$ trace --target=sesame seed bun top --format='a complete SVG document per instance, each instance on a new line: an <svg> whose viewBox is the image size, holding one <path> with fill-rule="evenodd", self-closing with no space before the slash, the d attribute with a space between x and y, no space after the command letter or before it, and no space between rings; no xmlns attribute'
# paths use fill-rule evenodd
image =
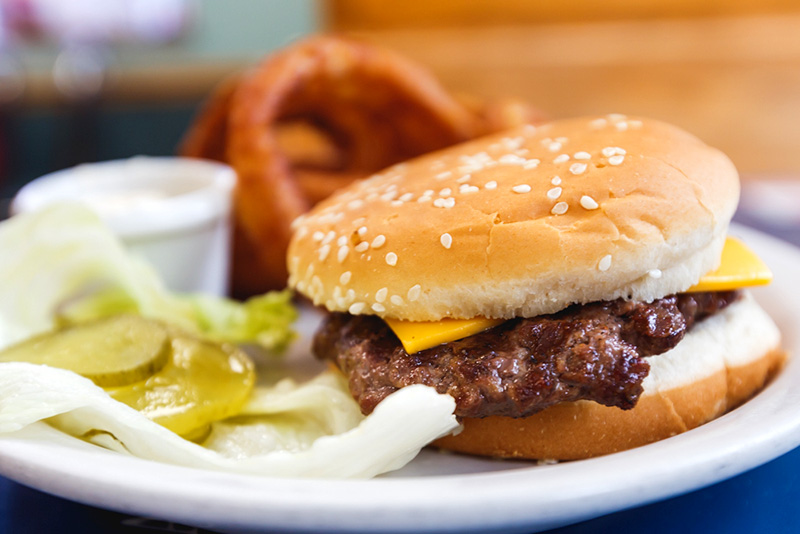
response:
<svg viewBox="0 0 800 534"><path fill-rule="evenodd" d="M555 312L569 305L619 297L650 300L687 289L718 264L729 222L739 199L738 174L728 158L677 127L653 120L610 115L557 121L538 127L528 126L462 144L394 166L335 194L297 221L288 254L289 285L329 310L421 321L446 317L467 318L478 316L509 318Z"/></svg>

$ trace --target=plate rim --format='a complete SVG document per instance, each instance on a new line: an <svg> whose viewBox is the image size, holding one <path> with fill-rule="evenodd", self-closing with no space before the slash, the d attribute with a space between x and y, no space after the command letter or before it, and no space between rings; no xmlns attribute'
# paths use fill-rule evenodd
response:
<svg viewBox="0 0 800 534"><path fill-rule="evenodd" d="M192 525L254 532L266 528L297 532L392 531L475 531L513 527L529 531L557 527L688 492L731 477L769 461L800 445L800 413L770 428L779 415L786 418L791 406L800 405L800 391L792 392L791 382L800 378L800 360L791 358L782 372L762 392L742 406L701 427L660 442L598 458L551 465L529 466L504 471L358 480L283 479L195 469L122 456L65 436L65 441L43 442L37 437L0 436L0 474L18 482L64 498L125 513L153 515ZM730 233L741 236L764 257L779 255L784 258L774 263L774 271L788 263L800 268L800 250L769 235L734 224ZM650 465L682 453L678 468L647 473L651 477L644 481L633 469L617 469L621 464ZM745 442L728 441L723 449L697 446L741 431L741 418L748 422L749 437ZM576 488L573 481L610 473L615 473L611 485L600 492L592 485ZM234 502L230 496L210 502L197 488L226 488L239 499ZM136 484L123 484L113 479L130 468L139 473ZM782 327L786 348L798 354L798 340ZM99 468L84 474L74 471L86 456ZM767 290L778 295L792 279L781 282L777 281ZM40 422L30 433L58 433ZM142 475L158 475L158 487L145 484ZM800 312L800 304L786 302L784 312ZM800 295L800 282L788 288ZM491 513L485 513L485 503L492 502ZM512 491L525 484L529 492ZM748 421L761 412L770 415ZM581 500L578 511L569 505ZM64 462L63 454L71 456L72 462Z"/></svg>

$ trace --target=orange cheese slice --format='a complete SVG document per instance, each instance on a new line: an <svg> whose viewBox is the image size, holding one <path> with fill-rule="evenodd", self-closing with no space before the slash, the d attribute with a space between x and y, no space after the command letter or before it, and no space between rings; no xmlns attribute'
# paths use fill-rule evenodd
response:
<svg viewBox="0 0 800 534"><path fill-rule="evenodd" d="M765 263L750 249L741 241L735 238L728 237L723 248L720 266L716 269L708 273L700 279L698 283L691 287L685 292L719 291L735 289L750 286L765 285L771 282L773 277L772 273Z"/></svg>
<svg viewBox="0 0 800 534"><path fill-rule="evenodd" d="M728 237L724 246L720 266L715 270L702 277L699 281L686 292L717 291L734 289L742 287L768 284L772 279L772 273L760 258L738 239ZM397 336L409 355L443 343L447 343L473 335L502 323L503 319L489 319L480 317L471 319L445 319L429 322L416 322L393 319L386 319L387 323Z"/></svg>
<svg viewBox="0 0 800 534"><path fill-rule="evenodd" d="M407 352L411 354L430 348L439 344L446 343L467 337L488 329L505 321L504 319L489 319L480 317L471 319L443 319L439 321L425 322L416 322L393 319L384 319L400 340Z"/></svg>

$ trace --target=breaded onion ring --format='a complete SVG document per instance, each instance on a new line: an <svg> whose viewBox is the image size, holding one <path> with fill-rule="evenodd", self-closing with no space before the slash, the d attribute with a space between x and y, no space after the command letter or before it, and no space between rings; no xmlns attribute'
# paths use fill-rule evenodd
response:
<svg viewBox="0 0 800 534"><path fill-rule="evenodd" d="M344 185L397 162L518 123L501 124L508 119L497 107L474 108L448 93L429 72L394 52L348 39L323 36L306 39L271 55L253 70L222 85L201 112L181 148L182 155L222 160L232 165L239 175L235 198L235 225L232 291L238 297L286 286L285 252L291 232L290 223L318 201ZM318 131L328 145L325 151L326 164L304 162L291 153L281 132L286 123L303 124Z"/></svg>

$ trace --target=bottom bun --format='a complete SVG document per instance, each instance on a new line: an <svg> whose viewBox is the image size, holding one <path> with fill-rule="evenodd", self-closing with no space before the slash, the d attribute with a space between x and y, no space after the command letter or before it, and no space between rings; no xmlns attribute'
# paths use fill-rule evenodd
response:
<svg viewBox="0 0 800 534"><path fill-rule="evenodd" d="M440 439L432 444L443 449L484 456L549 460L568 460L589 458L629 449L667 438L706 423L742 403L758 392L783 364L786 355L780 348L780 334L774 322L749 294L745 293L744 297L721 312L698 323L676 347L664 354L647 358L652 368L643 385L645 390L634 409L626 411L588 401L562 403L525 418L493 417L463 420L463 431Z"/></svg>

